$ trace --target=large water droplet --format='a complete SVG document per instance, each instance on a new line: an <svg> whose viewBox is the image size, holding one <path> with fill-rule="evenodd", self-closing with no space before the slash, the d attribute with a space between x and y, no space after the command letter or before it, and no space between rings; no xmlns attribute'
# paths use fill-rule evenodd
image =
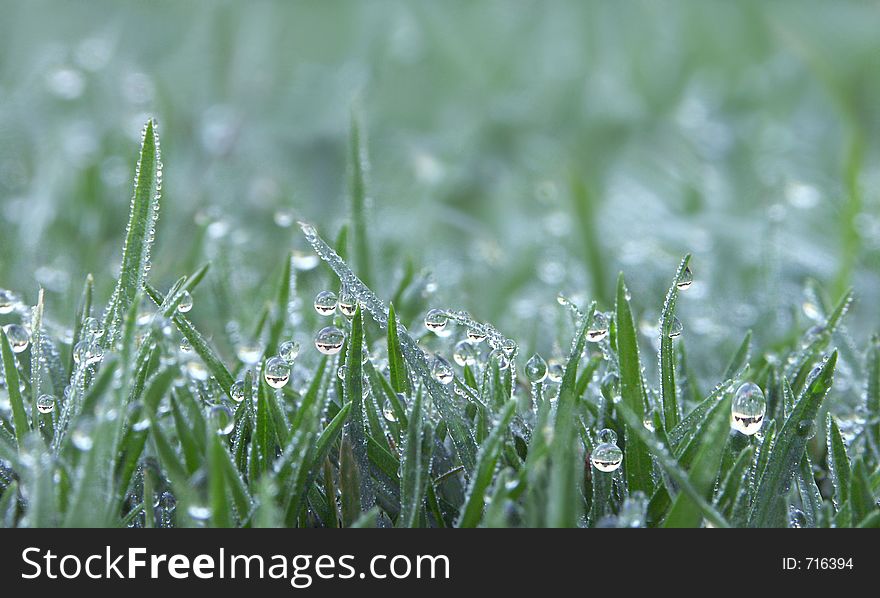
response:
<svg viewBox="0 0 880 598"><path fill-rule="evenodd" d="M290 365L281 357L276 356L268 359L265 366L264 377L268 385L273 388L278 389L282 388L288 383L290 376Z"/></svg>
<svg viewBox="0 0 880 598"><path fill-rule="evenodd" d="M17 296L12 292L5 289L0 289L0 315L5 315L10 313L14 310L18 300Z"/></svg>
<svg viewBox="0 0 880 598"><path fill-rule="evenodd" d="M599 443L594 449L591 455L591 463L599 471L608 473L617 470L621 465L623 458L623 453L616 443L617 437L614 431L606 428L600 431L598 435Z"/></svg>
<svg viewBox="0 0 880 598"><path fill-rule="evenodd" d="M431 309L426 315L424 322L426 328L436 333L443 332L447 325L448 317L443 312L442 310L436 309Z"/></svg>
<svg viewBox="0 0 880 598"><path fill-rule="evenodd" d="M352 317L355 313L357 305L357 300L354 294L344 288L340 293L338 299L338 306L341 313L347 317Z"/></svg>
<svg viewBox="0 0 880 598"><path fill-rule="evenodd" d="M315 345L319 352L326 355L335 355L341 350L345 337L345 333L338 328L331 326L320 329L315 338Z"/></svg>
<svg viewBox="0 0 880 598"><path fill-rule="evenodd" d="M50 413L54 410L56 401L54 396L46 394L39 396L36 405L38 412L42 414L46 414Z"/></svg>
<svg viewBox="0 0 880 598"><path fill-rule="evenodd" d="M510 358L507 353L507 352L499 348L500 349L495 349L489 354L488 359L490 364L495 364L499 370L506 370L510 364Z"/></svg>
<svg viewBox="0 0 880 598"><path fill-rule="evenodd" d="M672 325L668 334L669 338L674 338L678 337L682 334L683 330L683 326L681 322L677 317L673 316Z"/></svg>
<svg viewBox="0 0 880 598"><path fill-rule="evenodd" d="M694 279L692 272L689 266L685 268L685 269L680 276L676 284L677 288L680 290L686 290L691 287Z"/></svg>
<svg viewBox="0 0 880 598"><path fill-rule="evenodd" d="M30 341L29 335L26 329L22 326L18 324L8 324L3 328L9 342L11 350L15 353L22 353L28 348Z"/></svg>
<svg viewBox="0 0 880 598"><path fill-rule="evenodd" d="M460 366L475 366L477 359L477 352L475 346L470 341L462 340L455 345L453 352L453 360Z"/></svg>
<svg viewBox="0 0 880 598"><path fill-rule="evenodd" d="M230 390L230 396L232 400L239 403L243 401L245 396L245 386L243 380L237 380L231 385Z"/></svg>
<svg viewBox="0 0 880 598"><path fill-rule="evenodd" d="M209 373L204 363L199 359L191 359L186 364L187 373L195 380L205 382L209 377Z"/></svg>
<svg viewBox="0 0 880 598"><path fill-rule="evenodd" d="M547 378L548 372L548 366L546 361L541 356L536 353L529 358L525 365L525 373L530 382L534 384L543 382Z"/></svg>
<svg viewBox="0 0 880 598"><path fill-rule="evenodd" d="M93 339L100 339L104 334L104 330L102 325L98 319L94 317L87 317L83 324L83 329L87 335Z"/></svg>
<svg viewBox="0 0 880 598"><path fill-rule="evenodd" d="M472 328L467 330L466 336L469 342L476 344L482 342L486 338L486 334L479 330Z"/></svg>
<svg viewBox="0 0 880 598"><path fill-rule="evenodd" d="M561 382L564 375L564 365L559 359L553 358L548 363L548 372L547 376L550 381L556 383Z"/></svg>
<svg viewBox="0 0 880 598"><path fill-rule="evenodd" d="M342 365L337 368L337 372L336 372L338 380L344 381L347 373L347 367L346 365Z"/></svg>
<svg viewBox="0 0 880 598"><path fill-rule="evenodd" d="M212 405L210 413L210 418L218 435L225 436L231 433L234 428L235 423L234 414L229 408L224 405Z"/></svg>
<svg viewBox="0 0 880 598"><path fill-rule="evenodd" d="M194 303L192 295L188 291L184 291L181 296L177 309L181 313L187 313L191 311L193 307Z"/></svg>
<svg viewBox="0 0 880 598"><path fill-rule="evenodd" d="M254 365L259 362L263 350L259 342L242 342L236 349L236 354L240 361L247 365Z"/></svg>
<svg viewBox="0 0 880 598"><path fill-rule="evenodd" d="M279 347L279 356L289 364L292 364L296 359L299 353L300 347L299 343L294 341L285 341Z"/></svg>
<svg viewBox="0 0 880 598"><path fill-rule="evenodd" d="M383 416L387 421L392 422L397 422L397 417L393 409L390 406L383 409Z"/></svg>
<svg viewBox="0 0 880 598"><path fill-rule="evenodd" d="M193 350L190 341L184 337L180 342L179 348L181 352L188 353Z"/></svg>
<svg viewBox="0 0 880 598"><path fill-rule="evenodd" d="M608 328L609 326L607 317L602 312L596 312L593 317L592 323L587 331L586 340L590 342L597 343L605 339L608 334Z"/></svg>
<svg viewBox="0 0 880 598"><path fill-rule="evenodd" d="M432 375L437 381L445 385L451 383L454 376L452 366L447 360L440 356L436 356L432 366Z"/></svg>
<svg viewBox="0 0 880 598"><path fill-rule="evenodd" d="M740 386L736 392L731 405L731 427L744 435L753 435L759 431L763 422L766 410L766 401L763 391L755 383L747 382Z"/></svg>
<svg viewBox="0 0 880 598"><path fill-rule="evenodd" d="M314 301L314 307L317 313L323 316L327 316L331 315L335 312L337 305L337 297L335 293L325 289L317 294Z"/></svg>

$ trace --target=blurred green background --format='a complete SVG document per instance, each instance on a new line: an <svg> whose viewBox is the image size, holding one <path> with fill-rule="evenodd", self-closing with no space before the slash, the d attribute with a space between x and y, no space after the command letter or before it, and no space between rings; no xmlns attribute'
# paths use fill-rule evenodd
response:
<svg viewBox="0 0 880 598"><path fill-rule="evenodd" d="M803 285L812 276L833 300L850 284L858 296L845 338L855 352L876 327L880 284L880 228L878 150L880 127L880 2L607 2L565 1L401 2L1 2L0 6L0 285L35 299L38 284L46 288L49 316L67 323L86 273L95 273L101 298L108 295L119 258L140 131L149 115L158 118L165 167L163 203L151 276L162 287L210 259L214 286L199 290L203 327L220 335L224 322L210 323L211 313L251 325L289 249L306 249L294 220L307 218L330 240L349 216L346 173L351 110L362 116L369 148L370 241L374 254L374 285L381 297L390 298L408 260L422 275L430 274L423 305L463 308L549 356L560 349L558 291L611 308L611 291L618 270L626 272L647 344L666 289L682 254L692 252L697 282L678 306L698 372L715 377L747 329L754 327L760 347L812 325ZM322 272L302 275L310 293L330 281Z"/></svg>

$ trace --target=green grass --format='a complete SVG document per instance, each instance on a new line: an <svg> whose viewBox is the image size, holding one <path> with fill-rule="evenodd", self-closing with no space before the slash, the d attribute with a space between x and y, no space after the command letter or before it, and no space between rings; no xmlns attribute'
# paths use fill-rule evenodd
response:
<svg viewBox="0 0 880 598"><path fill-rule="evenodd" d="M659 385L646 377L628 288L621 274L606 337L598 342L586 342L597 321L597 305L563 307L571 324L557 342L571 347L560 378L530 382L521 371L520 347L492 326L461 311L445 310L447 339L405 325L308 223L301 225L307 240L331 269L318 275L331 287L334 278L357 299L353 315L330 318L347 334L342 351L324 356L304 346L285 387L272 389L261 372L281 341L291 336L297 311L310 311L311 297L298 295L290 256L285 255L278 290L270 297L256 337L266 339L263 354L257 364L223 358L210 340L220 329L200 329L178 307L187 292L194 295L197 314L201 286L214 276L207 266L179 279L165 294L151 284L148 265L158 201L158 136L152 120L146 126L118 283L105 310L103 335L86 324L97 309L88 278L80 307L71 309L71 340L55 336L43 325L44 300L17 316L32 329L27 352L14 353L4 331L0 336L9 413L0 415L0 520L6 526L336 526L461 527L530 525L560 527L629 525L634 520L651 527L787 527L795 520L817 527L877 526L880 479L878 444L878 353L876 337L866 350L864 424L845 441L837 420L826 408L840 357L832 347L853 296L848 291L819 328L775 344L775 356L751 359L751 333L744 338L710 395L688 397L679 383L686 333L673 337L673 319L690 256L680 261L660 314ZM730 429L733 391L746 380L759 383L769 400L762 433L748 437ZM615 429L625 457L618 470L604 473L590 463L599 429ZM439 375L437 361L469 330L484 335L476 360ZM85 348L104 347L103 358L67 360L75 340ZM37 412L36 400L47 388L57 392L54 411ZM624 502L644 512L618 519ZM355 253L370 247L363 227Z"/></svg>

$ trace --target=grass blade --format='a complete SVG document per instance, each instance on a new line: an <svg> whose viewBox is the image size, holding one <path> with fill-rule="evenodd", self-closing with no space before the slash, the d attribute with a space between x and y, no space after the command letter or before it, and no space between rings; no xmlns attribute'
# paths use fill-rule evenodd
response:
<svg viewBox="0 0 880 598"><path fill-rule="evenodd" d="M23 445L24 438L30 429L30 425L20 389L20 379L15 358L4 330L0 326L0 348L2 355L7 390L13 418L12 422L14 427L16 441L20 451Z"/></svg>
<svg viewBox="0 0 880 598"><path fill-rule="evenodd" d="M389 304L389 310L387 332L387 348L391 385L396 393L410 394L410 382L398 336L398 326L393 304Z"/></svg>
<svg viewBox="0 0 880 598"><path fill-rule="evenodd" d="M686 255L681 261L665 299L660 320L660 361L661 383L661 396L664 418L665 428L670 431L679 423L680 414L675 379L675 356L674 343L671 334L675 317L675 308L679 290L679 286L688 267L691 255Z"/></svg>

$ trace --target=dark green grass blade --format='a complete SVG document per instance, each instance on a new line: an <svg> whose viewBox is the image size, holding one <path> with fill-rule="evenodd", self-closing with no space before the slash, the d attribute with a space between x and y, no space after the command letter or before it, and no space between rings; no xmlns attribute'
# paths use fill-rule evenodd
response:
<svg viewBox="0 0 880 598"><path fill-rule="evenodd" d="M354 260L361 278L368 286L371 281L371 257L368 237L366 183L366 171L368 167L368 160L362 127L358 113L353 109L351 115L350 162L350 176L349 180L352 216L354 237Z"/></svg>
<svg viewBox="0 0 880 598"><path fill-rule="evenodd" d="M293 271L292 266L292 254L287 254L279 285L272 322L269 331L269 338L266 347L266 357L276 354L287 319L287 311L290 298L290 292L292 284Z"/></svg>
<svg viewBox="0 0 880 598"><path fill-rule="evenodd" d="M620 375L621 402L636 416L638 423L636 427L643 429L644 415L644 402L642 394L641 369L637 340L637 336L629 303L624 278L622 274L618 278L617 299L617 341ZM652 473L653 466L647 448L636 430L636 434L627 434L626 441L624 462L627 484L630 494L640 490L650 496L653 488Z"/></svg>
<svg viewBox="0 0 880 598"><path fill-rule="evenodd" d="M827 432L827 446L829 471L835 492L834 497L838 505L842 505L848 501L849 497L851 474L850 461L846 451L846 447L836 421L830 412L827 416L826 428Z"/></svg>
<svg viewBox="0 0 880 598"><path fill-rule="evenodd" d="M9 344L5 331L0 326L0 348L2 355L6 380L6 385L13 417L12 422L14 426L16 439L19 449L22 448L24 438L30 428L27 412L20 389L20 380L14 355Z"/></svg>
<svg viewBox="0 0 880 598"><path fill-rule="evenodd" d="M130 212L123 252L119 278L105 314L104 327L107 332L104 336L104 345L109 348L117 339L122 319L141 291L145 283L153 240L155 223L158 215L159 197L161 186L161 162L158 135L155 128L155 122L151 120L146 123L137 170L134 193L131 203Z"/></svg>
<svg viewBox="0 0 880 598"><path fill-rule="evenodd" d="M360 505L362 510L369 510L375 503L375 495L369 473L369 459L367 453L367 446L364 415L363 394L363 375L362 356L364 339L363 332L363 314L359 304L352 320L351 332L348 341L348 351L345 374L346 401L352 405L350 417L346 425L345 435L349 437L353 454L359 471L360 495Z"/></svg>
<svg viewBox="0 0 880 598"><path fill-rule="evenodd" d="M868 427L870 439L875 447L880 447L880 335L874 335L871 340L867 356L867 361L866 408L869 421ZM876 457L880 460L880 454Z"/></svg>
<svg viewBox="0 0 880 598"><path fill-rule="evenodd" d="M391 383L392 387L396 393L410 394L410 382L398 336L398 329L397 320L393 304L389 304L389 310L387 332L387 349Z"/></svg>
<svg viewBox="0 0 880 598"><path fill-rule="evenodd" d="M751 446L746 446L739 454L727 474L720 487L715 503L716 507L722 515L729 519L732 519L734 504L744 485L748 484L748 469L754 454L754 448Z"/></svg>
<svg viewBox="0 0 880 598"><path fill-rule="evenodd" d="M752 335L752 331L749 330L739 347L731 359L726 369L724 376L725 379L733 378L749 363L749 358Z"/></svg>
<svg viewBox="0 0 880 598"><path fill-rule="evenodd" d="M426 429L430 432L431 427L423 427L422 414L422 393L418 393L414 399L409 416L409 423L402 461L401 478L401 512L397 527L416 527L423 502L426 484L425 479L429 471L424 462L423 450L432 446L432 442L425 446L424 433Z"/></svg>
<svg viewBox="0 0 880 598"><path fill-rule="evenodd" d="M661 395L665 426L668 431L672 429L679 423L680 415L675 379L675 357L674 342L670 335L674 321L676 304L679 290L678 285L688 265L691 255L686 255L681 261L665 299L660 320L660 359L661 381Z"/></svg>
<svg viewBox="0 0 880 598"><path fill-rule="evenodd" d="M874 511L878 508L875 495L872 491L867 468L863 460L860 458L855 461L852 470L852 475L850 481L849 496L851 508L851 514L853 523L858 525L863 521Z"/></svg>
<svg viewBox="0 0 880 598"><path fill-rule="evenodd" d="M755 496L758 497L751 509L749 517L749 525L753 527L765 527L778 520L781 514L787 519L786 497L791 485L792 477L799 466L804 454L811 426L817 416L819 408L832 383L837 357L836 350L824 364L797 401L792 412L786 419L774 444L774 449L766 468L758 483Z"/></svg>
<svg viewBox="0 0 880 598"><path fill-rule="evenodd" d="M701 439L700 445L689 472L689 480L695 490L708 500L711 496L715 481L718 476L726 440L730 432L729 427L730 396L721 400L719 407L713 414ZM684 527L688 528L699 527L703 517L698 507L686 493L678 493L664 522L664 527Z"/></svg>
<svg viewBox="0 0 880 598"><path fill-rule="evenodd" d="M78 342L82 339L82 326L85 319L90 316L93 298L94 288L94 280L92 274L87 274L78 307L74 320L74 331L73 338L71 342L71 348L75 347ZM71 349L67 370L69 372L74 371L74 353Z"/></svg>

